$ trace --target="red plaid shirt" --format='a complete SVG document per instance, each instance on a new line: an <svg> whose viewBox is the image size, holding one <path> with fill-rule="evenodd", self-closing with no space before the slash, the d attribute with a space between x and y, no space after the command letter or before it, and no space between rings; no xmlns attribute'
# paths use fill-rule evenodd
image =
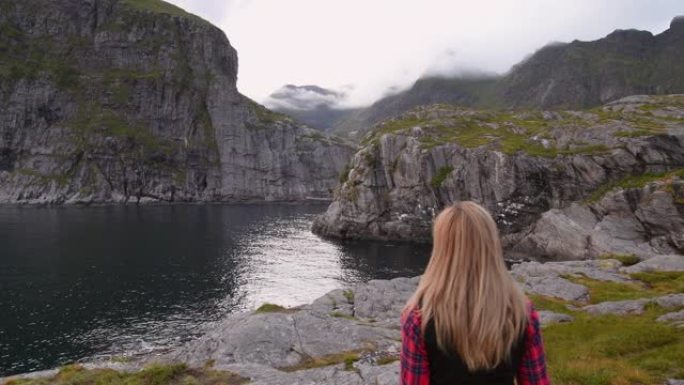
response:
<svg viewBox="0 0 684 385"><path fill-rule="evenodd" d="M428 358L421 330L421 311L417 309L402 315L402 322L401 382L402 385L430 385L430 380ZM549 385L550 381L547 376L543 343L540 330L539 316L530 302L530 317L526 331L524 354L517 372L517 385Z"/></svg>

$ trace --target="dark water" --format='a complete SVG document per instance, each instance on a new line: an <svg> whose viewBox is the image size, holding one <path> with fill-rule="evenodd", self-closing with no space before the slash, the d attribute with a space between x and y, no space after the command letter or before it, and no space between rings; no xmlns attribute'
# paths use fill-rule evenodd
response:
<svg viewBox="0 0 684 385"><path fill-rule="evenodd" d="M245 206L179 206L68 208L0 207L0 376L48 368L84 358L154 350L175 345L194 337L229 312L253 308L265 302L289 305L307 303L332 289L354 282L420 274L427 261L428 251L423 247L369 243L335 243L318 238L309 231L313 217L326 208L319 205L249 205Z"/></svg>

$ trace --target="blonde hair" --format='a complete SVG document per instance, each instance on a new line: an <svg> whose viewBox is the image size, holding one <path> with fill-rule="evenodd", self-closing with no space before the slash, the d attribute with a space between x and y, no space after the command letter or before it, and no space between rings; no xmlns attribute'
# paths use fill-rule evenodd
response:
<svg viewBox="0 0 684 385"><path fill-rule="evenodd" d="M422 329L424 334L428 321L433 320L439 349L445 352L455 351L471 371L491 369L510 359L511 349L523 332L527 321L527 299L507 270L496 224L488 212L475 202L459 202L445 209L435 219L433 231L433 246L431 258L416 291L407 303L406 310L420 308L422 316Z"/></svg>

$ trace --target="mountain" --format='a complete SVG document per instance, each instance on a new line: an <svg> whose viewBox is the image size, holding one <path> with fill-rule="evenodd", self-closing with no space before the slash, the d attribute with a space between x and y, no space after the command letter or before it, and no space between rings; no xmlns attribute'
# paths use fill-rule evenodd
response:
<svg viewBox="0 0 684 385"><path fill-rule="evenodd" d="M452 105L435 105L419 107L399 117L376 125L361 143L361 147L342 176L333 201L326 213L315 220L314 231L330 237L429 242L434 215L452 202L471 199L479 202L492 212L503 235L507 255L521 258L577 259L592 258L605 254L633 254L645 259L657 254L684 254L684 95L627 97L595 109L578 111L480 110Z"/></svg>
<svg viewBox="0 0 684 385"><path fill-rule="evenodd" d="M367 108L361 109L342 120L332 129L334 133L358 140L366 134L372 125L402 113L418 106L439 103L451 103L463 105L492 105L496 103L495 87L499 78L491 75L483 75L466 78L429 77L418 79L411 88L400 93L388 96L376 102Z"/></svg>
<svg viewBox="0 0 684 385"><path fill-rule="evenodd" d="M160 0L28 0L24 1L0 0L0 173L0 202L67 203L174 201L293 200L328 196L353 149L342 142L296 123L288 117L272 112L241 95L236 88L238 56L223 32L200 18Z"/></svg>
<svg viewBox="0 0 684 385"><path fill-rule="evenodd" d="M355 113L358 109L342 107L347 95L343 92L327 89L314 85L297 86L289 84L282 87L271 94L264 103L272 110L291 116L298 121L319 130L328 131L333 127L346 118Z"/></svg>
<svg viewBox="0 0 684 385"><path fill-rule="evenodd" d="M372 125L405 112L417 106L438 103L455 103L465 106L484 108L516 107L521 108L568 109L595 107L626 96L638 94L663 94L684 93L684 17L675 17L669 29L657 35L647 31L627 30L617 30L603 38L591 42L575 41L566 44L556 43L542 48L525 60L514 66L506 75L464 78L432 77L420 79L408 90L382 99L337 124L333 131L359 140Z"/></svg>
<svg viewBox="0 0 684 385"><path fill-rule="evenodd" d="M628 95L643 94L671 94L684 92L684 18L678 17L672 21L669 29L655 36L651 32L632 30L617 30L602 39L590 42L575 41L571 43L550 45L539 50L528 59L517 65L502 79L499 86L501 95L506 104L516 106L550 108L580 108L597 106Z"/></svg>

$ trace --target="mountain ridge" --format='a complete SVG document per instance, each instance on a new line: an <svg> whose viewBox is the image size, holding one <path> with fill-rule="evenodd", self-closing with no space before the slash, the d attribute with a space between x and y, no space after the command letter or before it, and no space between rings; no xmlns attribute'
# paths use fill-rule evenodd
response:
<svg viewBox="0 0 684 385"><path fill-rule="evenodd" d="M333 132L360 140L372 125L400 114L418 106L436 103L452 103L478 108L576 109L596 107L619 98L637 94L669 94L684 93L684 68L681 64L681 59L684 55L684 17L678 16L671 21L670 28L656 35L650 32L632 29L616 30L602 38L591 41L575 40L569 43L551 43L539 49L505 73L497 76L465 77L432 76L419 79L408 90L384 98L357 112L335 125ZM425 84L430 84L433 92Z"/></svg>

